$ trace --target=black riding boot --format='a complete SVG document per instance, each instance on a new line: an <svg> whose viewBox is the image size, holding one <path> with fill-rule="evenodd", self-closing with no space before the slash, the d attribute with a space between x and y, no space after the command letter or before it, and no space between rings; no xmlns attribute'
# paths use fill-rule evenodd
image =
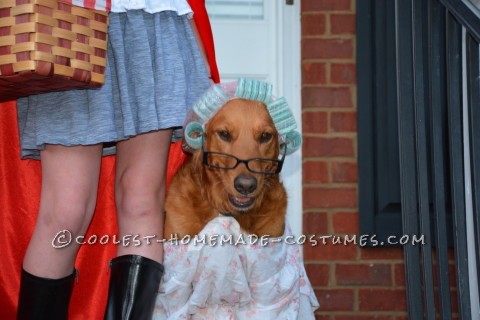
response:
<svg viewBox="0 0 480 320"><path fill-rule="evenodd" d="M76 275L76 271L66 277L59 279L51 279L38 277L29 273L22 269L20 290L17 313L17 320L64 320L68 319L68 309L71 295L73 288Z"/></svg>
<svg viewBox="0 0 480 320"><path fill-rule="evenodd" d="M164 268L161 264L155 261L141 256L133 255L125 255L113 259L110 263L111 272L107 307L104 320L150 320L153 313L156 298Z"/></svg>

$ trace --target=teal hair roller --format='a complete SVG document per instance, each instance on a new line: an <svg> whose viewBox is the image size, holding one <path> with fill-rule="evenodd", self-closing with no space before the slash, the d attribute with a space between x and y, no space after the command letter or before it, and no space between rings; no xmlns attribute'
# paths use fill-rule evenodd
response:
<svg viewBox="0 0 480 320"><path fill-rule="evenodd" d="M201 123L197 122L190 122L185 128L184 138L189 147L193 149L200 149L202 145L202 137L204 133L204 127Z"/></svg>
<svg viewBox="0 0 480 320"><path fill-rule="evenodd" d="M235 93L235 97L251 100L258 101L266 104L270 101L271 97L272 89L272 84L256 80L249 80L242 78L238 79L237 87Z"/></svg>
<svg viewBox="0 0 480 320"><path fill-rule="evenodd" d="M194 111L202 121L206 122L215 112L227 102L228 98L222 89L218 86L214 86L204 94L204 95L193 107Z"/></svg>
<svg viewBox="0 0 480 320"><path fill-rule="evenodd" d="M276 128L280 135L284 135L293 130L297 128L295 120L293 115L284 97L280 98L267 104L267 108L274 123Z"/></svg>
<svg viewBox="0 0 480 320"><path fill-rule="evenodd" d="M284 143L286 143L286 154L289 155L293 153L299 149L301 147L302 143L302 136L299 132L295 131L289 131L284 137Z"/></svg>

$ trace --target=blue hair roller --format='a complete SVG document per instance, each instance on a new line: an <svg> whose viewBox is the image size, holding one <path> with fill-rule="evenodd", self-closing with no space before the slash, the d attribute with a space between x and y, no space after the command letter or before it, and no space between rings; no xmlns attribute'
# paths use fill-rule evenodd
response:
<svg viewBox="0 0 480 320"><path fill-rule="evenodd" d="M286 154L289 155L293 153L299 149L301 147L302 143L302 136L299 132L295 131L289 131L284 137L284 141L286 144L287 149L286 150Z"/></svg>
<svg viewBox="0 0 480 320"><path fill-rule="evenodd" d="M184 138L189 147L193 149L200 149L202 145L202 137L204 133L204 127L201 123L197 122L191 122L185 127L185 131Z"/></svg>
<svg viewBox="0 0 480 320"><path fill-rule="evenodd" d="M235 93L235 97L262 102L262 103L266 104L270 101L271 97L272 89L272 85L268 83L262 81L254 80L249 80L242 78L240 78L237 83L237 87Z"/></svg>

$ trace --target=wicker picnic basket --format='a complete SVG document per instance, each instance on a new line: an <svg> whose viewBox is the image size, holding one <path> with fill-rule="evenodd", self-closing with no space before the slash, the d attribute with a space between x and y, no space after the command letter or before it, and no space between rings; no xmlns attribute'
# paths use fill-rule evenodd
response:
<svg viewBox="0 0 480 320"><path fill-rule="evenodd" d="M0 0L0 101L14 100L19 97L48 92L74 89L99 87L104 83L106 62L108 13L75 6L55 0Z"/></svg>

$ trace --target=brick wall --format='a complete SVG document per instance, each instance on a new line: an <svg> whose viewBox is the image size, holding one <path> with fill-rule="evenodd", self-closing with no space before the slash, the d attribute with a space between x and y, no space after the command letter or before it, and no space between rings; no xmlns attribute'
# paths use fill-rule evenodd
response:
<svg viewBox="0 0 480 320"><path fill-rule="evenodd" d="M355 0L302 0L302 115L304 139L303 156L303 205L304 209L303 226L304 234L317 235L353 235L359 233L358 215L356 104L355 49ZM407 318L404 282L403 253L400 248L373 248L363 249L353 244L344 245L328 242L326 246L320 242L317 246L305 245L304 249L306 269L321 306L317 313L317 319L341 320L376 319L402 320Z"/></svg>

